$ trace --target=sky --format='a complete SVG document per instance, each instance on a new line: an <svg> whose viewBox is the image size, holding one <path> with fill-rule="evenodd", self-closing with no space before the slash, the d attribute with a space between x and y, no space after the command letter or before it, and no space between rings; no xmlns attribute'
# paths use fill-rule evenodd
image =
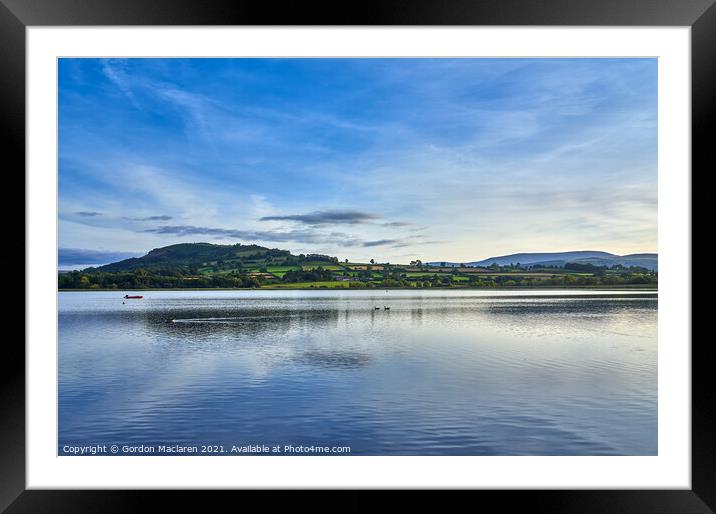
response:
<svg viewBox="0 0 716 514"><path fill-rule="evenodd" d="M582 250L601 250L619 254L657 252L657 59L649 59L81 59L59 59L59 268L80 268L144 254L154 248L185 242L250 243L302 253L322 253L345 259L400 263L412 260L468 262L510 253Z"/></svg>

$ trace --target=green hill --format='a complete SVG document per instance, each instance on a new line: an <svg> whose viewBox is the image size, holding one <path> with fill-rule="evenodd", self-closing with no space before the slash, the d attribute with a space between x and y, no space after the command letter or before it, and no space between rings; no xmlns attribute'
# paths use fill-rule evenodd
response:
<svg viewBox="0 0 716 514"><path fill-rule="evenodd" d="M169 270L190 271L194 273L201 272L218 272L236 270L245 270L273 266L287 266L304 265L317 262L333 263L338 262L336 258L323 255L311 254L292 255L288 250L271 249L255 245L222 245L207 243L183 243L155 249L141 257L127 259L92 269L93 271L108 272L129 271L143 269L148 271Z"/></svg>

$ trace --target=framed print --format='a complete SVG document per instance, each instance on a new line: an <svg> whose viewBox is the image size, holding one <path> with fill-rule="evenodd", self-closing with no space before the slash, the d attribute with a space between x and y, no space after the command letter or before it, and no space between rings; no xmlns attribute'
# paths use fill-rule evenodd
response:
<svg viewBox="0 0 716 514"><path fill-rule="evenodd" d="M8 512L141 510L146 498L188 502L187 493L158 490L349 489L467 489L508 503L527 502L539 511L713 511L715 503L711 346L691 337L691 169L705 166L713 107L716 8L708 0L677 8L667 2L614 2L609 10L583 3L503 4L393 7L388 2L348 19L326 12L274 12L246 5L104 2L80 10L71 2L3 2L3 117L18 165L25 170L25 340L5 363L2 501Z"/></svg>

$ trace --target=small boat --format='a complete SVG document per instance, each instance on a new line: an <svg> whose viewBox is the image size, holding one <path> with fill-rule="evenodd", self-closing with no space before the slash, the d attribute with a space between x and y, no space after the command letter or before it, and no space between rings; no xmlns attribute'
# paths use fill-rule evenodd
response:
<svg viewBox="0 0 716 514"><path fill-rule="evenodd" d="M373 308L376 310L380 310L380 307L375 306L377 307Z"/></svg>
<svg viewBox="0 0 716 514"><path fill-rule="evenodd" d="M390 310L390 307L388 306L384 306L384 310Z"/></svg>
<svg viewBox="0 0 716 514"><path fill-rule="evenodd" d="M124 298L127 299L141 299L144 297L140 295L125 295Z"/></svg>

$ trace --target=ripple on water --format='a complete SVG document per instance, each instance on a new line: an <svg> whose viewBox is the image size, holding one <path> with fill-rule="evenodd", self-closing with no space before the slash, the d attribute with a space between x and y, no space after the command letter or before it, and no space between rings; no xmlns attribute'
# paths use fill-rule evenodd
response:
<svg viewBox="0 0 716 514"><path fill-rule="evenodd" d="M211 293L147 293L147 301L124 306L108 293L60 294L59 397L60 443L126 442L152 444L163 442L238 444L350 444L353 455L655 455L657 450L657 300L653 293L553 296L468 294L464 291L374 293L358 292ZM391 311L373 309L390 303Z"/></svg>

